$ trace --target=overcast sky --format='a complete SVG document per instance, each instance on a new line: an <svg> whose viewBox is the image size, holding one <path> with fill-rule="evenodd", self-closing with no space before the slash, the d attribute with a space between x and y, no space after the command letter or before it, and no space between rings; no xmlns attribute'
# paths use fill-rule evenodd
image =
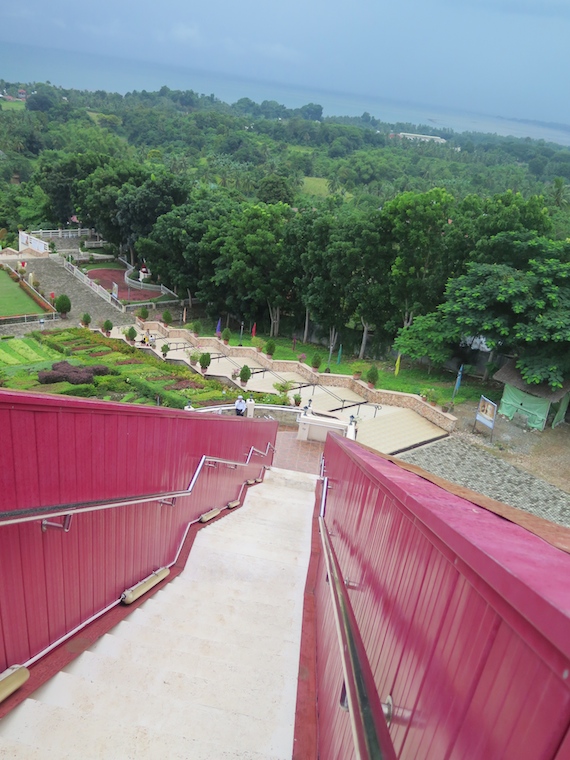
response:
<svg viewBox="0 0 570 760"><path fill-rule="evenodd" d="M147 3L136 0L84 0L5 0L0 40L30 42L34 40L68 50L88 50L129 59L163 63L248 78L421 103L494 115L570 123L570 101L566 87L570 58L570 0L326 0L208 0L204 2L173 0Z"/></svg>

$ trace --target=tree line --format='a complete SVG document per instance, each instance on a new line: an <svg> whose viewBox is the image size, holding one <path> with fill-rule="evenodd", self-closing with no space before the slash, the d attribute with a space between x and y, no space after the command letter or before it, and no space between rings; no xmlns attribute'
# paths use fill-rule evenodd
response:
<svg viewBox="0 0 570 760"><path fill-rule="evenodd" d="M266 323L272 336L284 329L306 332L317 323L330 345L358 334L362 357L373 332L374 346L393 343L410 356L428 356L437 364L450 355L466 335L486 335L490 345L517 354L526 380L559 385L568 373L568 300L566 286L570 224L566 179L570 177L570 150L533 140L445 132L447 144L419 143L389 137L400 125L385 124L366 113L358 119L324 119L319 105L287 110L270 100L258 105L244 98L230 107L213 97L162 89L157 93L91 93L34 84L24 109L0 111L0 224L3 246L16 238L17 229L65 225L76 215L83 226L93 226L117 250L127 250L134 264L144 261L165 284L204 302L212 313ZM421 131L416 125L401 125L405 131ZM0 90L15 86L0 82Z"/></svg>

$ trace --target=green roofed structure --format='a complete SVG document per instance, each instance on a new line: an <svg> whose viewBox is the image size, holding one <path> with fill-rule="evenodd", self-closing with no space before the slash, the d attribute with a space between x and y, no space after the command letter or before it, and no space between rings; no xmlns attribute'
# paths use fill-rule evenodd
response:
<svg viewBox="0 0 570 760"><path fill-rule="evenodd" d="M524 381L513 360L509 360L494 376L494 379L505 384L498 412L511 420L517 413L526 417L528 427L540 430L544 430L552 404L557 406L552 423L553 428L564 420L570 401L570 380L566 381L561 389L552 390L547 384L531 385Z"/></svg>

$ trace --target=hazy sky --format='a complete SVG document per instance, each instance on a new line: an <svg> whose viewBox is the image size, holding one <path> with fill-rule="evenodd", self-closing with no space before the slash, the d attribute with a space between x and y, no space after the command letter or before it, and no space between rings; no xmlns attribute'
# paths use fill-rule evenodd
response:
<svg viewBox="0 0 570 760"><path fill-rule="evenodd" d="M494 115L570 123L570 100L564 85L570 61L570 0L342 0L291 0L279 3L274 0L207 0L203 3L175 0L147 3L137 0L101 0L86 2L66 0L7 0L11 7L4 7L0 40L30 42L71 50L88 50L129 59L163 63L242 77L415 102Z"/></svg>

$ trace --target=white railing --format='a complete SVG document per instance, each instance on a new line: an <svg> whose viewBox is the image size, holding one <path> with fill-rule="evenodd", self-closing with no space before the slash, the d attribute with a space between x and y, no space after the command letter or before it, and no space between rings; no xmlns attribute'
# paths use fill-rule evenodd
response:
<svg viewBox="0 0 570 760"><path fill-rule="evenodd" d="M177 301L184 301L175 293L162 284L161 285L146 283L131 278L130 275L134 268L123 256L118 256L119 260L127 267L124 277L125 283L131 287L141 290L153 291L156 292L160 288L161 295L170 295Z"/></svg>
<svg viewBox="0 0 570 760"><path fill-rule="evenodd" d="M94 230L87 228L79 228L75 229L66 229L44 230L32 230L30 234L36 236L48 238L72 238L89 237L94 234Z"/></svg>
<svg viewBox="0 0 570 760"><path fill-rule="evenodd" d="M31 234L26 233L20 230L19 233L19 251L29 248L39 253L49 253L49 244Z"/></svg>
<svg viewBox="0 0 570 760"><path fill-rule="evenodd" d="M84 284L88 286L92 290L99 296L122 312L125 312L125 307L104 288L89 278L89 277L68 261L64 261L64 268L71 273Z"/></svg>

